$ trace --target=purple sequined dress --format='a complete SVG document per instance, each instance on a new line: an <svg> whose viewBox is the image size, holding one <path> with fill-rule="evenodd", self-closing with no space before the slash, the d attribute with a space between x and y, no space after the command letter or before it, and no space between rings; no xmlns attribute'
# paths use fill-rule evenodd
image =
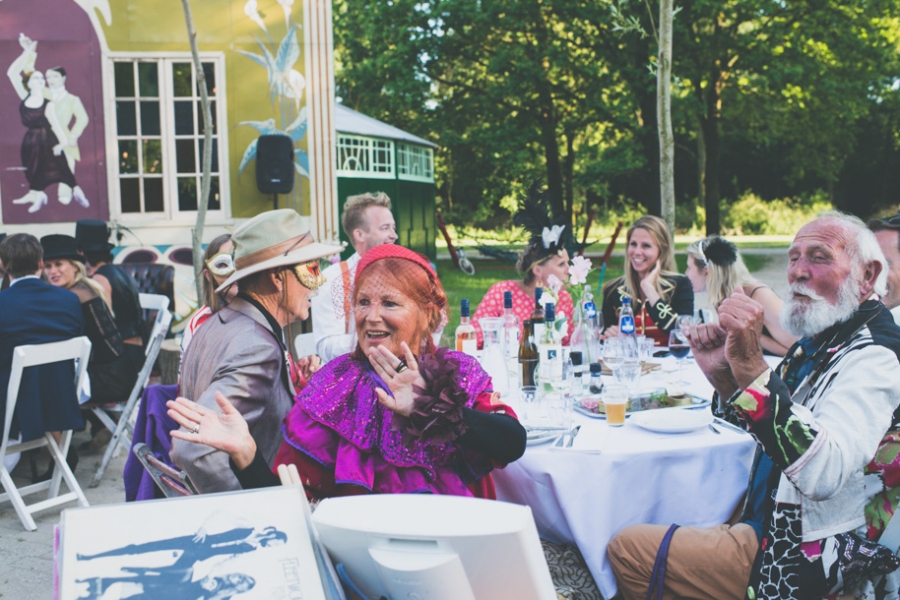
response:
<svg viewBox="0 0 900 600"><path fill-rule="evenodd" d="M431 444L426 441L411 439L393 425L393 413L377 401L376 388L389 389L367 363L345 355L326 364L297 397L294 406L284 420L284 442L275 463L298 463L305 484L317 495L324 496L340 493L333 487L348 484L358 487L360 492L389 493L429 493L472 496L467 484L487 475L494 466L488 459L455 443ZM447 352L444 359L458 363L458 383L467 396L466 406L471 408L480 394L491 390L489 377L473 357L457 352Z"/></svg>

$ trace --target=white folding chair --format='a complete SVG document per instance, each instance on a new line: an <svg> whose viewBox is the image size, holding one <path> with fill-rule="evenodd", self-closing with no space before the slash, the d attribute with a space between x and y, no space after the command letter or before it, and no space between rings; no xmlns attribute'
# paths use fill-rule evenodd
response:
<svg viewBox="0 0 900 600"><path fill-rule="evenodd" d="M13 417L18 398L23 370L28 367L74 359L78 359L75 380L76 391L81 388L90 354L91 344L87 337L83 336L64 341L42 344L18 346L14 349L11 373L7 393L5 424L0 445L0 481L5 491L0 496L0 502L10 500L24 527L33 532L37 527L31 514L75 500L82 506L88 506L88 501L68 465L66 459L72 435L72 430L62 432L59 445L49 432L37 439L24 442L10 442L9 437ZM39 448L47 445L56 467L50 480L18 488L14 484L11 475L3 464L2 458L8 454ZM29 505L24 502L23 497L45 490L49 491L46 499ZM65 480L69 490L67 494L59 495L61 479ZM77 402L77 398L72 398L71 402Z"/></svg>
<svg viewBox="0 0 900 600"><path fill-rule="evenodd" d="M95 406L90 408L113 435L107 447L98 469L90 484L91 488L97 487L110 461L120 447L127 448L131 446L132 423L131 417L144 388L148 381L160 350L161 345L166 336L172 320L172 315L168 309L169 299L161 295L140 293L140 301L143 309L157 311L153 327L145 351L145 361L138 375L130 395L121 410L118 422L113 419L103 407Z"/></svg>

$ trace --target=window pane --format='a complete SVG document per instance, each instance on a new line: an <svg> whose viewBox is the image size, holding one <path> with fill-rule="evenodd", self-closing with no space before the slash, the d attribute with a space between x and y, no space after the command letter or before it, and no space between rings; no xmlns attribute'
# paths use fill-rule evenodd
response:
<svg viewBox="0 0 900 600"><path fill-rule="evenodd" d="M209 202L208 203L208 210L221 210L221 202L219 186L219 178L216 176L211 177Z"/></svg>
<svg viewBox="0 0 900 600"><path fill-rule="evenodd" d="M197 194L197 184L195 176L186 178L178 178L178 182L179 210L184 211L194 211L198 209Z"/></svg>
<svg viewBox="0 0 900 600"><path fill-rule="evenodd" d="M208 95L213 96L216 94L216 85L214 63L201 63L203 68L207 89ZM199 88L196 95L200 96Z"/></svg>
<svg viewBox="0 0 900 600"><path fill-rule="evenodd" d="M212 152L211 173L218 173L218 155L217 138L212 138ZM198 139L199 145L198 159L202 166L202 160L204 145L204 139Z"/></svg>
<svg viewBox="0 0 900 600"><path fill-rule="evenodd" d="M143 140L143 162L144 174L162 174L161 140L156 139Z"/></svg>
<svg viewBox="0 0 900 600"><path fill-rule="evenodd" d="M133 67L133 63L129 62L115 62L114 67L115 91L116 97L135 97L135 89Z"/></svg>
<svg viewBox="0 0 900 600"><path fill-rule="evenodd" d="M139 179L135 178L120 179L121 211L124 213L137 213L141 212L140 205Z"/></svg>
<svg viewBox="0 0 900 600"><path fill-rule="evenodd" d="M177 97L192 97L192 89L193 87L191 83L192 75L191 63L173 63L173 83L174 95Z"/></svg>
<svg viewBox="0 0 900 600"><path fill-rule="evenodd" d="M161 135L160 120L160 109L158 101L143 101L140 103L141 135L146 136L157 136Z"/></svg>
<svg viewBox="0 0 900 600"><path fill-rule="evenodd" d="M178 173L196 173L196 164L194 150L194 139L180 139L176 141L176 160Z"/></svg>
<svg viewBox="0 0 900 600"><path fill-rule="evenodd" d="M138 165L137 144L137 140L119 140L119 174L125 174L138 173Z"/></svg>
<svg viewBox="0 0 900 600"><path fill-rule="evenodd" d="M142 62L138 64L138 73L140 97L159 97L158 66L156 62Z"/></svg>
<svg viewBox="0 0 900 600"><path fill-rule="evenodd" d="M192 109L192 102L188 101L174 101L175 117L175 135L194 135L194 119Z"/></svg>
<svg viewBox="0 0 900 600"><path fill-rule="evenodd" d="M202 106L202 102L197 101L197 118L200 125L198 133L205 133L204 124L204 115ZM217 120L216 117L216 103L211 101L210 106L211 114L213 126L213 132L215 135L216 131Z"/></svg>
<svg viewBox="0 0 900 600"><path fill-rule="evenodd" d="M143 180L144 186L144 192L145 212L164 212L163 189L163 178L147 178Z"/></svg>
<svg viewBox="0 0 900 600"><path fill-rule="evenodd" d="M136 116L135 103L132 101L116 101L117 133L118 136L131 136L137 134L136 123Z"/></svg>

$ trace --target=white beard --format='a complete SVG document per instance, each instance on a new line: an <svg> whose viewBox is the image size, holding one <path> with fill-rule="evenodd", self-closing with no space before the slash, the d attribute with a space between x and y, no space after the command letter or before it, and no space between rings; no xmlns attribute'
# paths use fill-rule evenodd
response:
<svg viewBox="0 0 900 600"><path fill-rule="evenodd" d="M780 323L785 330L792 335L800 337L813 337L831 326L848 320L859 307L860 301L858 294L858 278L851 274L840 287L836 304L831 304L804 284L795 283L790 286L788 293L788 298L780 314ZM808 297L804 300L798 300L793 296L794 292Z"/></svg>

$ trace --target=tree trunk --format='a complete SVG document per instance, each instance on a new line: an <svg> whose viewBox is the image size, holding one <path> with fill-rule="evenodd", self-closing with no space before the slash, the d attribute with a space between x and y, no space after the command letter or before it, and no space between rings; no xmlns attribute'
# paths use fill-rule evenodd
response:
<svg viewBox="0 0 900 600"><path fill-rule="evenodd" d="M696 137L697 143L697 160L698 192L698 205L705 208L706 186L705 174L706 164L706 150L704 134L702 127L702 118L698 118L698 125Z"/></svg>
<svg viewBox="0 0 900 600"><path fill-rule="evenodd" d="M707 235L717 235L720 231L720 218L719 207L720 197L719 168L720 152L718 123L720 110L721 72L718 67L713 67L710 71L705 96L705 102L706 116L701 118L702 129L706 154L705 189L706 231Z"/></svg>
<svg viewBox="0 0 900 600"><path fill-rule="evenodd" d="M673 0L660 0L660 10L659 49L657 67L657 114L660 154L660 199L661 215L674 236L675 222L674 163L674 141L671 118L671 102L670 91L672 56Z"/></svg>
<svg viewBox="0 0 900 600"><path fill-rule="evenodd" d="M192 231L192 258L194 270L198 306L202 303L203 295L203 260L202 239L209 199L211 180L212 138L212 113L205 80L205 76L200 58L189 0L182 0L189 41L197 83L201 96L201 104L203 115L204 142L202 160L202 175L195 228Z"/></svg>
<svg viewBox="0 0 900 600"><path fill-rule="evenodd" d="M540 107L539 121L541 133L541 142L544 149L547 178L547 186L550 197L553 216L557 217L566 213L563 203L563 185L562 168L556 126L556 122L551 95L546 82L538 82L539 89Z"/></svg>
<svg viewBox="0 0 900 600"><path fill-rule="evenodd" d="M566 222L570 227L574 227L573 203L574 199L574 164L575 160L574 143L574 134L566 132L566 155L563 164L564 190L564 205L566 217Z"/></svg>

